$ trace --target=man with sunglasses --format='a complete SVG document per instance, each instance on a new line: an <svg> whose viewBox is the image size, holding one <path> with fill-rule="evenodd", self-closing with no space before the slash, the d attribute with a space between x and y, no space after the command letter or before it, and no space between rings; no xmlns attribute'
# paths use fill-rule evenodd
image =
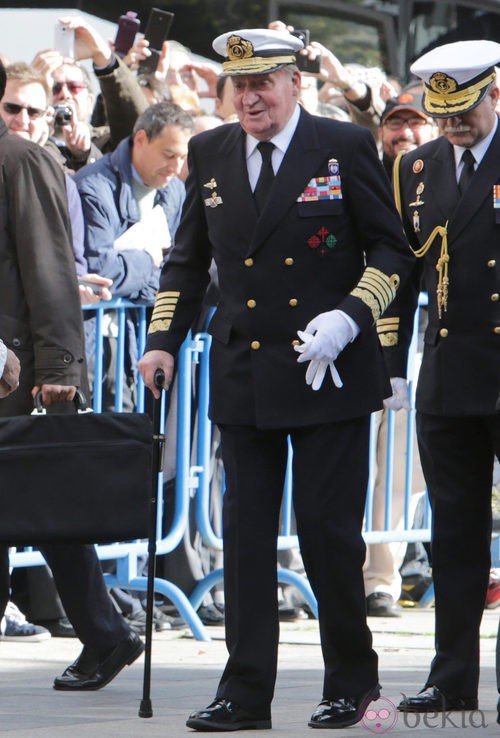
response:
<svg viewBox="0 0 500 738"><path fill-rule="evenodd" d="M93 107L94 97L91 92L89 82L85 77L85 70L74 62L67 60L53 72L52 98L56 113L53 122L53 129L50 139L58 148L66 160L66 165L69 169L77 170L86 164L94 162L102 156L100 150L92 141L92 131L89 123ZM60 106L62 115L57 113Z"/></svg>
<svg viewBox="0 0 500 738"><path fill-rule="evenodd" d="M94 28L78 16L68 16L60 19L59 23L75 33L76 61L65 59L54 49L39 52L33 61L33 66L44 75L52 92L52 101L55 106L61 105L64 109L64 119L59 122L59 117L55 116L53 129L47 145L70 173L78 170L83 166L99 159L103 153L113 150L122 139L130 134L137 117L148 107L148 103L134 75L112 51L106 42ZM94 101L91 79L86 69L78 63L85 59L90 59L104 99L108 116L108 125L94 127L91 123Z"/></svg>

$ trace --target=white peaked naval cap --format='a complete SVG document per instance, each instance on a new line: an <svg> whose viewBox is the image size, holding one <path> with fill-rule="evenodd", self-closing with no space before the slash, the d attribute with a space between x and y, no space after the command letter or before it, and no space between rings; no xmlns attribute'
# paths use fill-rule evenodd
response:
<svg viewBox="0 0 500 738"><path fill-rule="evenodd" d="M457 42L436 47L419 58L410 67L411 72L422 79L424 83L423 108L431 117L449 117L462 114L476 107L484 98L490 84L495 78L495 67L500 61L500 44L490 40L471 40Z"/></svg>
<svg viewBox="0 0 500 738"><path fill-rule="evenodd" d="M287 31L279 31L267 29L243 29L225 33L216 38L212 44L215 51L226 59L223 63L223 74L230 76L270 73L288 64L294 64L296 60L296 52L303 48L302 41Z"/></svg>

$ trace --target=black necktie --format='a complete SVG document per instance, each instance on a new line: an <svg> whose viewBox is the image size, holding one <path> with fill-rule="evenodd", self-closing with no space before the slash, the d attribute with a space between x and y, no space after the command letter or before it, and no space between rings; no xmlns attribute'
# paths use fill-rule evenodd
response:
<svg viewBox="0 0 500 738"><path fill-rule="evenodd" d="M269 193L275 177L272 165L272 153L274 149L274 144L270 142L259 142L257 145L262 157L262 163L258 180L254 192L255 201L257 206L258 212L261 213L267 200Z"/></svg>
<svg viewBox="0 0 500 738"><path fill-rule="evenodd" d="M460 160L464 163L462 169L458 183L458 189L461 196L464 194L474 174L474 170L475 158L470 149L465 149Z"/></svg>

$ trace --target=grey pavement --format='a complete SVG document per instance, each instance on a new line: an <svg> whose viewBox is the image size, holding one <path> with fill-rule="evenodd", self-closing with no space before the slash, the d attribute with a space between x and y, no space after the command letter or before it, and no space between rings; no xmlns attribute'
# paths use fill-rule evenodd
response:
<svg viewBox="0 0 500 738"><path fill-rule="evenodd" d="M196 641L187 630L154 634L152 657L152 691L153 718L138 718L143 682L143 657L126 669L107 687L97 692L71 694L52 690L52 681L80 652L79 642L74 639L55 639L33 644L0 642L0 738L179 738L196 734L184 726L189 711L206 706L212 699L226 657L223 628L209 628L211 641ZM401 700L401 693L412 695L422 688L433 653L433 610L404 610L402 618L369 618L378 655L383 698L372 705L363 722L353 727L335 731L334 736L368 737L373 735L408 736L432 736L432 731L455 736L500 736L500 726L496 724L497 693L494 664L498 611L485 610L482 627L481 658L480 711L427 716L413 715L406 719L392 707ZM273 736L291 738L315 735L306 723L321 697L322 664L316 620L282 624L279 657L279 672L272 712ZM244 736L263 738L269 731L243 731Z"/></svg>

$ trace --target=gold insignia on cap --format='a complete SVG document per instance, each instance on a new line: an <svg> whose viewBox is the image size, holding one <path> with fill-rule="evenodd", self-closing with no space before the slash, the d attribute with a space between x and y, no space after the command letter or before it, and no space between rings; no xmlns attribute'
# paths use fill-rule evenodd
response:
<svg viewBox="0 0 500 738"><path fill-rule="evenodd" d="M229 36L227 43L227 53L230 61L238 61L242 59L247 59L253 57L254 53L254 48L251 42L237 35Z"/></svg>
<svg viewBox="0 0 500 738"><path fill-rule="evenodd" d="M489 85L495 78L495 72L488 70L487 74L461 86L452 78L441 72L433 74L428 85L426 84L424 90L424 108L429 115L437 117L449 117L466 112L479 104Z"/></svg>
<svg viewBox="0 0 500 738"><path fill-rule="evenodd" d="M443 95L449 94L454 92L458 89L458 84L456 80L442 72L436 72L429 78L429 85L433 91Z"/></svg>
<svg viewBox="0 0 500 738"><path fill-rule="evenodd" d="M227 60L223 62L223 73L232 76L251 74L262 74L272 72L284 65L296 63L295 53L283 43L284 48L268 49L259 52L258 43L254 43L236 34L231 34L226 43ZM279 41L276 46L280 46Z"/></svg>

